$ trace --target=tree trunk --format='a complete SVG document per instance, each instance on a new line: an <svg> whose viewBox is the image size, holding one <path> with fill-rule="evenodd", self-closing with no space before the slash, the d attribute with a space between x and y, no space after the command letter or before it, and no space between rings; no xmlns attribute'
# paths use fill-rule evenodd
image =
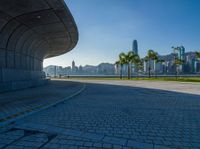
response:
<svg viewBox="0 0 200 149"><path fill-rule="evenodd" d="M151 67L149 65L149 69L148 67L149 70L148 71L149 75L148 73L149 78L151 78Z"/></svg>
<svg viewBox="0 0 200 149"><path fill-rule="evenodd" d="M154 71L155 79L157 76L156 67L156 63L157 64L155 60L154 61Z"/></svg>
<svg viewBox="0 0 200 149"><path fill-rule="evenodd" d="M130 79L130 64L128 64L128 79Z"/></svg>
<svg viewBox="0 0 200 149"><path fill-rule="evenodd" d="M120 67L120 79L122 79L123 66L122 64Z"/></svg>
<svg viewBox="0 0 200 149"><path fill-rule="evenodd" d="M137 79L139 79L139 71L138 68L136 74L137 72Z"/></svg>
<svg viewBox="0 0 200 149"><path fill-rule="evenodd" d="M162 74L165 74L165 66L163 66Z"/></svg>
<svg viewBox="0 0 200 149"><path fill-rule="evenodd" d="M150 64L150 60L149 58L148 70L148 77L151 78L151 68Z"/></svg>
<svg viewBox="0 0 200 149"><path fill-rule="evenodd" d="M129 64L130 66L129 65L130 69L130 75L129 73L130 77L129 79L133 78L132 77L132 64Z"/></svg>

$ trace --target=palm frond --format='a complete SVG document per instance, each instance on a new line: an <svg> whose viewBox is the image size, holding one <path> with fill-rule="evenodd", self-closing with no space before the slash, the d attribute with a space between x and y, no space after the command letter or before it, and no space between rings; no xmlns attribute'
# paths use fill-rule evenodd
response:
<svg viewBox="0 0 200 149"><path fill-rule="evenodd" d="M200 59L200 52L195 52L197 58Z"/></svg>

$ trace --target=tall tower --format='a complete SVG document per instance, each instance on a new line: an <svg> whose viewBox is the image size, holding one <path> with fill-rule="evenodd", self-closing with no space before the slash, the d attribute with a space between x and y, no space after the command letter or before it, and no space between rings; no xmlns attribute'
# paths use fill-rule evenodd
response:
<svg viewBox="0 0 200 149"><path fill-rule="evenodd" d="M138 45L137 40L134 40L133 42L132 49L135 54L138 54Z"/></svg>
<svg viewBox="0 0 200 149"><path fill-rule="evenodd" d="M182 46L178 47L177 46L178 52L178 59L183 60L181 61L185 61L185 48ZM184 72L184 68L185 66L186 65L182 64L179 66L179 70L182 74Z"/></svg>
<svg viewBox="0 0 200 149"><path fill-rule="evenodd" d="M75 68L75 63L73 59L72 64L72 70L76 69Z"/></svg>
<svg viewBox="0 0 200 149"><path fill-rule="evenodd" d="M75 67L75 63L73 59L72 64L72 68Z"/></svg>
<svg viewBox="0 0 200 149"><path fill-rule="evenodd" d="M185 49L182 45L180 48L180 58L181 60L185 60Z"/></svg>
<svg viewBox="0 0 200 149"><path fill-rule="evenodd" d="M73 59L72 64L72 68L71 68L73 75L76 71L75 61Z"/></svg>

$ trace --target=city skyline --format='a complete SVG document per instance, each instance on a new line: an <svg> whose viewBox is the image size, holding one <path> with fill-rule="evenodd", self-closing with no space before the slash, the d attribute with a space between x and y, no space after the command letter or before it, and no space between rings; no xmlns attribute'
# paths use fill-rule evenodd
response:
<svg viewBox="0 0 200 149"><path fill-rule="evenodd" d="M75 62L76 65L74 66L88 66L86 65L92 66L96 66L102 63L104 63L115 64L118 58L117 56L114 62L105 61L101 61L98 63L92 64L94 63L87 63L81 64L77 59L77 61L73 59L68 64L60 65L55 64L51 64L44 66L44 68L49 66L53 66L64 67L62 68L66 67L70 67L69 66L71 67L73 62ZM163 57L174 54L174 52L172 48L171 51L168 51L170 52L162 55L159 53L158 54L159 57ZM196 51L191 51L193 50L189 51L185 50L185 53L194 53L194 55ZM145 58L146 55L143 56L144 57L139 57L141 58ZM147 54L148 49L147 51L146 49L146 54ZM132 51L133 51L133 49L129 50ZM118 56L120 54L119 52ZM155 52L157 52L156 50Z"/></svg>
<svg viewBox="0 0 200 149"><path fill-rule="evenodd" d="M174 52L167 55L158 55L158 59L163 60L159 62L154 62L156 61L152 59L149 61L142 61L142 63L143 67L142 67L136 71L135 70L133 65L131 68L131 74L136 75L141 74L146 76L149 71L149 65L151 69L150 72L154 74L166 75L170 75L175 74L177 70L182 74L199 74L200 72L200 61L197 56L195 52L185 52L185 49L182 45L181 47L177 47L175 48L179 51L174 51ZM58 76L60 77L74 75L80 75L78 76L85 75L119 75L121 71L119 70L122 70L122 74L127 75L128 66L125 63L124 66L118 65L112 63L102 62L101 63L97 65L93 65L91 64L83 66L84 65L76 65L75 61L73 60L70 66L65 66L65 67L53 65L50 65L44 68L43 70L47 76L52 76L50 77ZM175 58L177 58L178 56L180 60L184 61L185 62L177 67L174 63Z"/></svg>
<svg viewBox="0 0 200 149"><path fill-rule="evenodd" d="M122 2L117 0L113 1L85 0L87 1L82 2L78 0L66 0L66 3L69 5L79 28L79 32L80 38L77 47L72 51L64 55L51 59L45 60L44 67L53 64L64 66L69 65L73 59L79 64L97 64L103 61L114 63L118 57L118 53L122 52L126 52L132 49L132 42L135 38L138 42L139 50L139 56L144 57L148 49L152 49L163 55L171 52L171 46L179 46L183 45L186 49L186 51L195 51L200 49L198 41L200 38L200 27L199 29L200 22L198 19L200 15L200 3L196 0L189 1L181 0L172 1L154 0L150 2L146 0L138 1L140 0L126 0Z"/></svg>

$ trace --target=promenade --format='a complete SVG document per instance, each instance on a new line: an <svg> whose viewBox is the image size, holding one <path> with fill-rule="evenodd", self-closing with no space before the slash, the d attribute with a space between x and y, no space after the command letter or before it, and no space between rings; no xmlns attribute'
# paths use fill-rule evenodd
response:
<svg viewBox="0 0 200 149"><path fill-rule="evenodd" d="M23 117L30 114L52 106L78 93L82 90L83 86L83 84L77 82L55 81L51 81L46 85L39 87L38 87L10 92L1 93L0 96L0 126L4 125L13 121L16 119Z"/></svg>
<svg viewBox="0 0 200 149"><path fill-rule="evenodd" d="M43 104L43 99L52 101L56 101L59 96L59 102L45 109L41 109L34 113L18 119L7 125L0 128L0 148L13 149L69 149L111 148L138 149L190 149L200 149L200 92L199 94L200 85L196 84L169 82L126 81L98 80L85 80L55 81L55 79L49 87L45 87L35 88L35 90L43 90L45 94L37 94ZM7 107L1 106L2 111L6 111ZM6 106L6 101L10 102L13 100L4 100ZM69 99L66 97L75 94ZM31 103L36 103L30 98ZM29 95L32 98L34 92ZM27 94L26 99L28 99L28 93ZM18 97L20 101L20 93ZM65 98L69 100L61 100ZM55 87L56 85L61 87ZM25 100L25 95L23 99Z"/></svg>

